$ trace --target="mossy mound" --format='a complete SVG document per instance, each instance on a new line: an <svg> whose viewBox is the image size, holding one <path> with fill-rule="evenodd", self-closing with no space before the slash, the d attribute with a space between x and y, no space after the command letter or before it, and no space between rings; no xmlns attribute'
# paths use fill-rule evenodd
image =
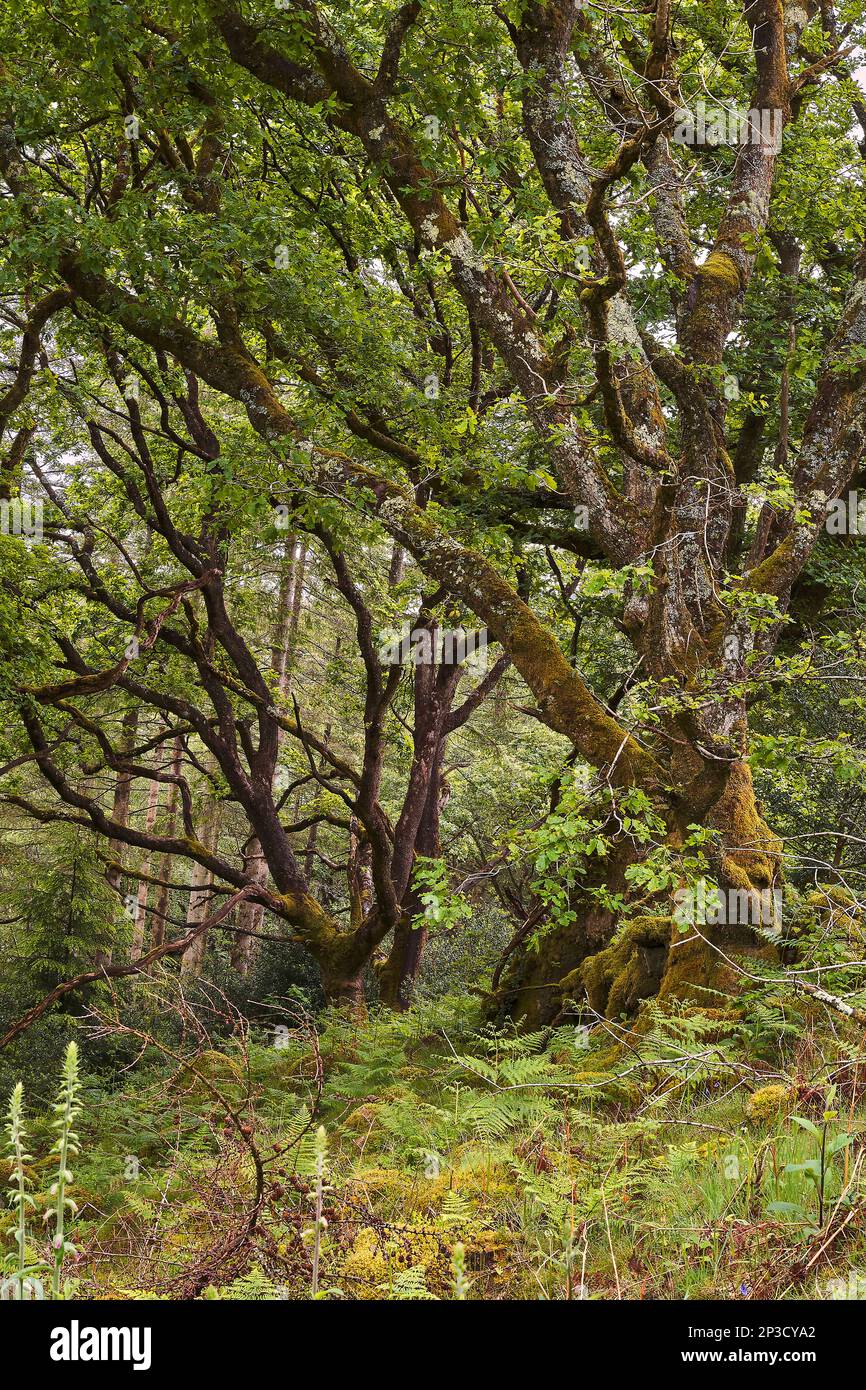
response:
<svg viewBox="0 0 866 1390"><path fill-rule="evenodd" d="M709 990L721 990L726 992L736 987L737 977L732 968L725 965L712 949L706 937L692 933L683 935L674 930L671 935L664 974L658 993L659 1000L697 1003L701 1005L709 1003Z"/></svg>
<svg viewBox="0 0 866 1390"><path fill-rule="evenodd" d="M757 1090L750 1095L746 1104L746 1115L752 1124L762 1124L775 1118L787 1110L791 1100L791 1094L788 1087L780 1084L772 1084Z"/></svg>
<svg viewBox="0 0 866 1390"><path fill-rule="evenodd" d="M840 885L823 885L805 895L805 903L808 910L816 915L822 930L840 933L848 940L863 941L862 912L857 901L850 891Z"/></svg>
<svg viewBox="0 0 866 1390"><path fill-rule="evenodd" d="M713 947L708 935L680 931L670 916L643 915L626 924L606 947L586 958L580 966L558 982L563 1002L585 996L591 1009L611 1019L636 1016L642 1001L655 996L661 1004L689 1004L719 1021L719 1036L723 1036L737 1020L727 1012L713 1007L719 996L735 995L740 981L736 970ZM776 948L760 946L750 952L774 958Z"/></svg>
<svg viewBox="0 0 866 1390"><path fill-rule="evenodd" d="M574 975L585 989L590 1006L598 1013L614 1017L635 1012L641 1000L657 993L663 977L671 940L672 923L669 917L642 916L627 924L610 945L585 960Z"/></svg>
<svg viewBox="0 0 866 1390"><path fill-rule="evenodd" d="M342 1121L344 1128L361 1132L367 1130L375 1123L379 1108L375 1104L366 1103L355 1108Z"/></svg>
<svg viewBox="0 0 866 1390"><path fill-rule="evenodd" d="M362 1187L367 1195L385 1202L390 1213L407 1213L413 1215L437 1215L449 1192L457 1193L473 1202L517 1195L514 1182L505 1167L491 1160L489 1154L483 1155L483 1164L477 1148L468 1144L455 1147L452 1156L454 1162L433 1175L393 1168L369 1168L355 1174L354 1181Z"/></svg>
<svg viewBox="0 0 866 1390"><path fill-rule="evenodd" d="M435 1227L420 1225L409 1226L389 1223L385 1228L364 1227L357 1234L343 1262L342 1277L352 1297L367 1301L391 1298L395 1278L409 1270L422 1270L427 1291L435 1296L441 1296L448 1291L450 1277L451 1247Z"/></svg>

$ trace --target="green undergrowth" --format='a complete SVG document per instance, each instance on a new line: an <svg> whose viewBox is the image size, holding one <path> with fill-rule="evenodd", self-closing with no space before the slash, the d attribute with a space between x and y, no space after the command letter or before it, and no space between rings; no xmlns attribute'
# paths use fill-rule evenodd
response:
<svg viewBox="0 0 866 1390"><path fill-rule="evenodd" d="M318 1042L308 1027L218 1039L184 1053L183 1067L152 1047L109 1087L87 1077L87 1039L81 1039L85 1083L73 1196L77 1209L71 1277L79 1297L303 1299L315 1296L338 1299L635 1299L831 1297L866 1291L866 1238L863 1234L864 1079L856 1034L830 1028L807 1008L760 990L702 1011L646 1003L631 1024L581 1021L523 1036L483 1025L472 1002L446 998L398 1016L383 1010L362 1021L334 1013L318 1019ZM28 1189L39 1202L53 1165L36 1157L28 1167ZM29 1151L38 1156L45 1117L28 1116ZM4 1229L14 1239L15 1217L10 1209Z"/></svg>

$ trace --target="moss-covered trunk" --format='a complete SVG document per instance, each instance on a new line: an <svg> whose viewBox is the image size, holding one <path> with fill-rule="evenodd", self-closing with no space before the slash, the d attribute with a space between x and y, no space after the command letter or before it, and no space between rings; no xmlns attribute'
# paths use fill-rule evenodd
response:
<svg viewBox="0 0 866 1390"><path fill-rule="evenodd" d="M727 771L721 793L701 817L682 804L670 830L669 843L675 850L682 841L683 827L696 822L715 831L717 848L711 861L712 883L720 892L719 907L697 901L692 912L685 888L676 896L664 896L620 919L600 906L586 890L575 899L576 922L542 932L537 951L524 951L512 959L494 1006L530 1029L552 1023L581 1004L606 1017L632 1016L645 998L682 999L711 1004L714 991L736 989L738 974L732 956L776 951L757 927L774 929L781 878L780 844L763 819L755 798L750 771L746 762L735 762ZM613 892L629 895L625 870L639 858L632 842L620 842L598 868L588 890L601 881Z"/></svg>

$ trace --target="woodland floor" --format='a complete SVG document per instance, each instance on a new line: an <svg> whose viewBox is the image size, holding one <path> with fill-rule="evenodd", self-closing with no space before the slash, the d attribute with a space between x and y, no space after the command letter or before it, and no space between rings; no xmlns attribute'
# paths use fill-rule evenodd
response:
<svg viewBox="0 0 866 1390"><path fill-rule="evenodd" d="M408 1015L375 1012L363 1022L333 1012L315 1020L297 1011L284 1023L217 1038L186 1028L166 1053L122 1037L112 1086L95 1086L85 1070L80 1154L70 1191L78 1206L66 1293L87 1298L310 1299L318 1158L326 1227L320 1249L319 1296L347 1299L455 1298L486 1299L751 1299L863 1297L866 1259L861 1172L864 1158L866 1059L857 1060L861 1044L803 1006L761 989L717 1009L663 1013L645 1004L636 1023L566 1026L525 1037L484 1026L476 1000L420 1002ZM52 1176L47 1127L30 1130L31 1179L36 1197ZM261 1198L256 1200L256 1162L262 1163ZM212 1022L223 1005L211 994ZM141 995L138 1012L157 1007Z"/></svg>

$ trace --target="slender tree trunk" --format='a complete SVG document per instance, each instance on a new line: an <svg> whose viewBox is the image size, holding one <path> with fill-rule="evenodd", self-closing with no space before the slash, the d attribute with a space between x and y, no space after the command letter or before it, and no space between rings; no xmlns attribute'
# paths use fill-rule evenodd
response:
<svg viewBox="0 0 866 1390"><path fill-rule="evenodd" d="M291 612L286 645L286 674L290 674L294 664L302 603L304 582L308 550L306 544L302 543L299 548L293 567L293 575L291 601Z"/></svg>
<svg viewBox="0 0 866 1390"><path fill-rule="evenodd" d="M304 854L304 870L307 881L311 881L315 864L318 835L318 821L309 828ZM330 744L332 726L329 721L324 728L323 742L326 747ZM338 658L341 647L341 638L339 633L335 639L334 650L334 661ZM322 756L319 763L320 769L324 770L327 765L326 759Z"/></svg>
<svg viewBox="0 0 866 1390"><path fill-rule="evenodd" d="M354 930L361 926L373 897L373 885L369 842L364 838L356 817L352 816L350 822L350 831L348 877L350 897L350 926Z"/></svg>
<svg viewBox="0 0 866 1390"><path fill-rule="evenodd" d="M185 925L187 931L197 927L207 916L212 895L213 875L209 869L197 862L192 865L191 883ZM206 790L197 834L201 842L209 851L215 849L219 830L219 801L211 791ZM200 934L182 955L180 969L181 976L199 976L202 972L207 946L208 931Z"/></svg>
<svg viewBox="0 0 866 1390"><path fill-rule="evenodd" d="M113 822L125 828L127 826L133 778L129 773L121 771L116 777L111 816ZM110 839L108 848L109 856L113 861L106 874L108 885L119 895L123 893L123 874L122 863L123 847L122 842L116 839ZM127 752L133 747L137 728L139 711L137 706L133 705L125 712L121 727L120 748L123 753ZM109 949L100 953L100 964L109 964L113 953Z"/></svg>
<svg viewBox="0 0 866 1390"><path fill-rule="evenodd" d="M291 534L287 539L284 556L281 562L277 606L277 616L273 636L271 655L271 666L278 678L278 686L282 693L286 683L287 665L297 572L296 554L297 546L297 538Z"/></svg>
<svg viewBox="0 0 866 1390"><path fill-rule="evenodd" d="M304 871L307 882L311 881L314 872L317 848L319 823L315 821L308 830L304 853ZM327 723L324 732L324 743L326 747L329 745L331 736L331 724ZM323 756L319 762L319 767L323 770L327 765L326 760ZM339 649L339 638L337 645Z"/></svg>
<svg viewBox="0 0 866 1390"><path fill-rule="evenodd" d="M259 945L255 933L261 931L264 915L264 908L256 903L245 901L239 905L236 924L238 929L233 940L231 954L231 965L241 976L246 976L249 972ZM252 835L244 845L243 873L250 875L256 882L265 884L268 874L267 865L259 839Z"/></svg>
<svg viewBox="0 0 866 1390"><path fill-rule="evenodd" d="M276 623L273 638L271 656L272 668L278 678L278 689L285 694L294 663L296 641L300 618L307 553L306 545L298 542L296 537L290 536L287 541L285 553L280 573Z"/></svg>
<svg viewBox="0 0 866 1390"><path fill-rule="evenodd" d="M167 920L170 904L170 889L168 885L171 880L173 859L170 854L163 854L159 863L158 876L162 882L158 890L153 912L153 923L151 937L152 948L162 945L165 939ZM174 836L177 816L178 792L176 784L172 782L166 799L164 837L169 838ZM179 777L182 765L182 742L177 737L173 742L170 770L173 776Z"/></svg>
<svg viewBox="0 0 866 1390"><path fill-rule="evenodd" d="M428 929L421 902L411 880L417 856L436 858L440 852L439 828L442 810L447 801L448 789L443 777L443 765L447 741L447 724L460 676L459 666L431 664L415 666L413 760L403 807L395 829L394 878L400 897L402 913L394 932L388 959L380 974L380 998L397 1009L406 1009L411 1001L427 939Z"/></svg>
<svg viewBox="0 0 866 1390"><path fill-rule="evenodd" d="M419 892L410 882L403 903L403 914L394 932L388 959L380 974L380 997L383 1002L401 1010L410 1007L428 938L428 924ZM441 816L450 793L443 775L443 766L446 742L443 737L438 748L415 844L416 855L436 859L441 853L440 832Z"/></svg>
<svg viewBox="0 0 866 1390"><path fill-rule="evenodd" d="M131 960L138 960L143 953L146 930L147 912L150 886L144 877L138 883L131 949ZM155 826L158 811L160 783L154 780L149 787L145 823L146 834L152 834ZM151 857L149 852L141 866L142 875L150 875Z"/></svg>
<svg viewBox="0 0 866 1390"><path fill-rule="evenodd" d="M271 666L277 677L279 695L285 696L289 687L300 615L306 551L293 534L287 538L284 556L281 564L276 621L271 648ZM264 920L264 908L258 904L246 901L239 906L236 923L238 930L232 943L231 966L243 977L249 973L260 945L255 933L260 931ZM251 835L244 847L243 871L262 884L267 883L268 867L258 836Z"/></svg>
<svg viewBox="0 0 866 1390"><path fill-rule="evenodd" d="M133 777L129 773L122 771L117 773L111 815L112 820L120 826L126 827L128 818ZM121 728L120 749L127 753L133 746L138 720L138 706L131 706L124 715ZM122 887L123 871L120 862L109 867L106 875L108 883L119 894ZM120 861L123 851L122 842L113 838L109 843L109 855L113 860Z"/></svg>

